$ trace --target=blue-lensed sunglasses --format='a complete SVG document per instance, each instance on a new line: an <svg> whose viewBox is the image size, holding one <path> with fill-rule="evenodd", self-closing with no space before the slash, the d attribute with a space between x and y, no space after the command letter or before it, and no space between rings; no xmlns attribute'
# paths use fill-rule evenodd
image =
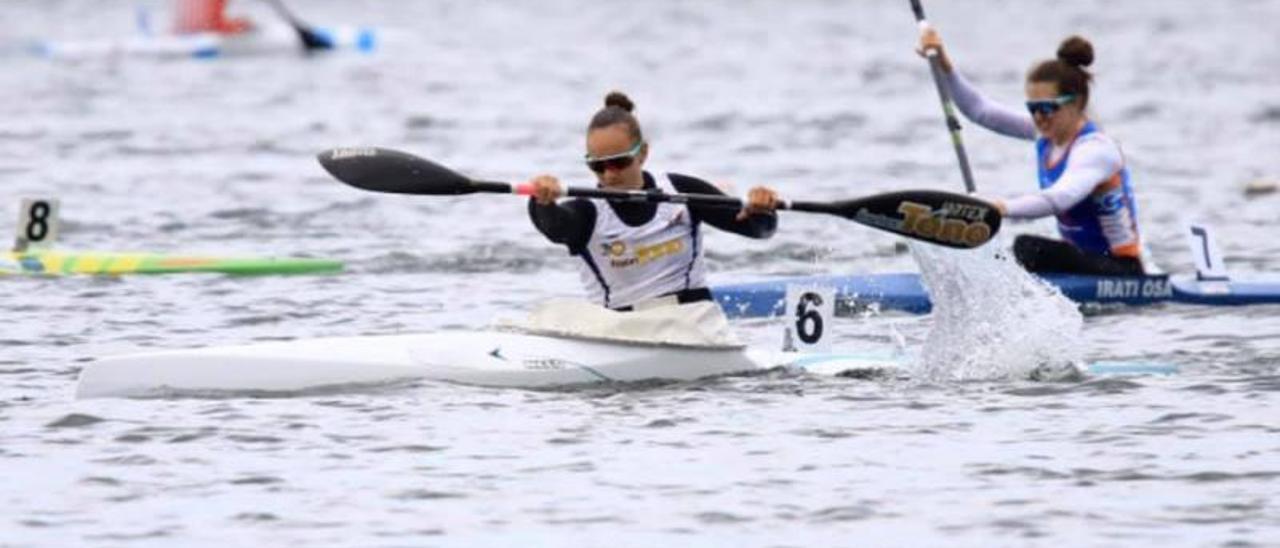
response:
<svg viewBox="0 0 1280 548"><path fill-rule="evenodd" d="M1028 111L1033 117L1040 116L1048 117L1060 110L1062 106L1075 100L1075 94L1065 94L1051 99L1028 101L1025 103Z"/></svg>
<svg viewBox="0 0 1280 548"><path fill-rule="evenodd" d="M620 153L598 157L593 157L588 154L584 159L589 169L598 174L603 174L610 168L617 170L622 170L631 166L643 147L645 141L638 141L634 146L626 151Z"/></svg>

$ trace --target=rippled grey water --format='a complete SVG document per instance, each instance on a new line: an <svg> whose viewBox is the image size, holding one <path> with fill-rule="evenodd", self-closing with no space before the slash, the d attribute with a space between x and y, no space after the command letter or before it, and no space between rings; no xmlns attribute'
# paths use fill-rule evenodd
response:
<svg viewBox="0 0 1280 548"><path fill-rule="evenodd" d="M276 57L169 62L121 58L52 63L17 55L12 45L33 37L111 37L132 31L132 5L69 0L4 2L0 84L0 209L34 193L63 199L64 247L306 255L342 258L350 269L340 276L250 279L198 276L108 279L0 279L0 546L421 545L971 545L1275 545L1280 537L1279 307L1216 309L1174 306L1104 312L1087 318L1081 343L1092 359L1139 359L1180 364L1179 376L1095 379L1077 383L856 381L777 374L657 387L561 392L494 390L428 384L280 399L73 401L74 378L87 359L129 351L277 339L483 326L495 315L578 290L571 263L526 224L521 201L496 196L434 199L362 194L324 176L311 155L333 145L374 144L407 149L485 177L518 179L546 170L586 184L580 131L608 88L630 91L652 138L654 164L744 186L765 181L794 196L830 199L910 186L961 188L926 67L912 52L915 29L906 1L795 1L293 2L308 21L368 23L397 33L376 56ZM1190 268L1180 226L1192 217L1212 223L1236 272L1280 271L1278 195L1245 195L1246 182L1280 176L1280 60L1274 30L1280 1L992 2L927 2L959 65L991 95L1017 102L1023 70L1073 31L1094 39L1098 54L1094 115L1122 142L1135 173L1150 244L1167 270ZM768 243L711 235L711 266L720 281L786 273L893 271L914 267L891 238L835 219L794 215ZM1012 193L1033 186L1030 147L971 130L965 136L983 192ZM838 346L853 349L924 340L930 319L892 316L840 321ZM761 345L778 342L773 321L739 324ZM268 17L263 6L239 1L240 8ZM1048 233L1048 223L1014 228Z"/></svg>

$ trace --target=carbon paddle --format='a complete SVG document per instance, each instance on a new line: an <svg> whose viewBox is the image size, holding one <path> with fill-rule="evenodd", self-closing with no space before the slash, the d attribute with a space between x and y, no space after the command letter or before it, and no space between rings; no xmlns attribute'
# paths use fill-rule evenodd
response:
<svg viewBox="0 0 1280 548"><path fill-rule="evenodd" d="M881 230L940 245L957 248L974 248L986 243L998 232L1003 217L992 204L975 197L933 190L914 190L893 192L854 199L829 202L780 201L778 209L832 214ZM378 192L420 195L458 195L480 193L532 195L532 185L475 180L429 160L396 150L372 147L330 149L318 155L319 163L336 179L360 189ZM652 191L630 191L576 187L565 187L565 196L595 198L621 202L679 203L740 209L744 205L741 199L727 195L667 193Z"/></svg>
<svg viewBox="0 0 1280 548"><path fill-rule="evenodd" d="M332 49L333 45L331 41L317 33L294 16L292 12L283 4L281 0L268 0L268 2L279 15L294 29L303 45L305 50L309 53L315 51Z"/></svg>
<svg viewBox="0 0 1280 548"><path fill-rule="evenodd" d="M934 49L924 51L928 59L943 111L946 125L949 130L967 192L972 194L976 191L976 187L961 136L961 128L958 118L955 113L954 101L948 84L944 78L938 51ZM910 0L916 20L922 33L929 28L924 12L921 0Z"/></svg>

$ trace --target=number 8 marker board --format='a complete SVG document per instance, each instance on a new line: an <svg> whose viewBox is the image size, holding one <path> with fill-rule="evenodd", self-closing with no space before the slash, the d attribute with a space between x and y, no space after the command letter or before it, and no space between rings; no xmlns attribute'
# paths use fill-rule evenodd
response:
<svg viewBox="0 0 1280 548"><path fill-rule="evenodd" d="M59 200L45 198L22 199L13 251L0 253L0 275L109 275L187 273L200 272L242 275L328 273L342 271L342 262L327 259L299 258L222 257L216 256L138 252L83 251L51 250L59 235Z"/></svg>

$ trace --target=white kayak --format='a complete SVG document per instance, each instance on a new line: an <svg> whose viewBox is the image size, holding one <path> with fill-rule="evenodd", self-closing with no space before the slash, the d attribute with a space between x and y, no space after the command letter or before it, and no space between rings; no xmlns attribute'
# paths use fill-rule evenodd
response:
<svg viewBox="0 0 1280 548"><path fill-rule="evenodd" d="M293 393L356 385L375 385L414 380L430 380L482 386L534 388L652 380L680 381L763 370L793 364L834 373L849 370L865 373L896 370L901 365L892 358L872 355L808 354L774 352L737 348L706 348L579 339L499 331L450 331L426 334L328 338L142 353L105 358L89 363L80 373L76 394L78 398L148 396L211 393Z"/></svg>
<svg viewBox="0 0 1280 548"><path fill-rule="evenodd" d="M87 364L80 373L76 394L77 398L225 395L279 395L426 380L495 387L542 388L653 380L682 381L787 367L825 375L869 376L905 373L905 359L886 354L796 353L740 348L702 348L663 344L624 343L498 331L449 331L425 334L325 338L234 346L151 352L105 358ZM1091 373L1149 374L1172 373L1172 367L1126 363L1099 363L1088 366Z"/></svg>

